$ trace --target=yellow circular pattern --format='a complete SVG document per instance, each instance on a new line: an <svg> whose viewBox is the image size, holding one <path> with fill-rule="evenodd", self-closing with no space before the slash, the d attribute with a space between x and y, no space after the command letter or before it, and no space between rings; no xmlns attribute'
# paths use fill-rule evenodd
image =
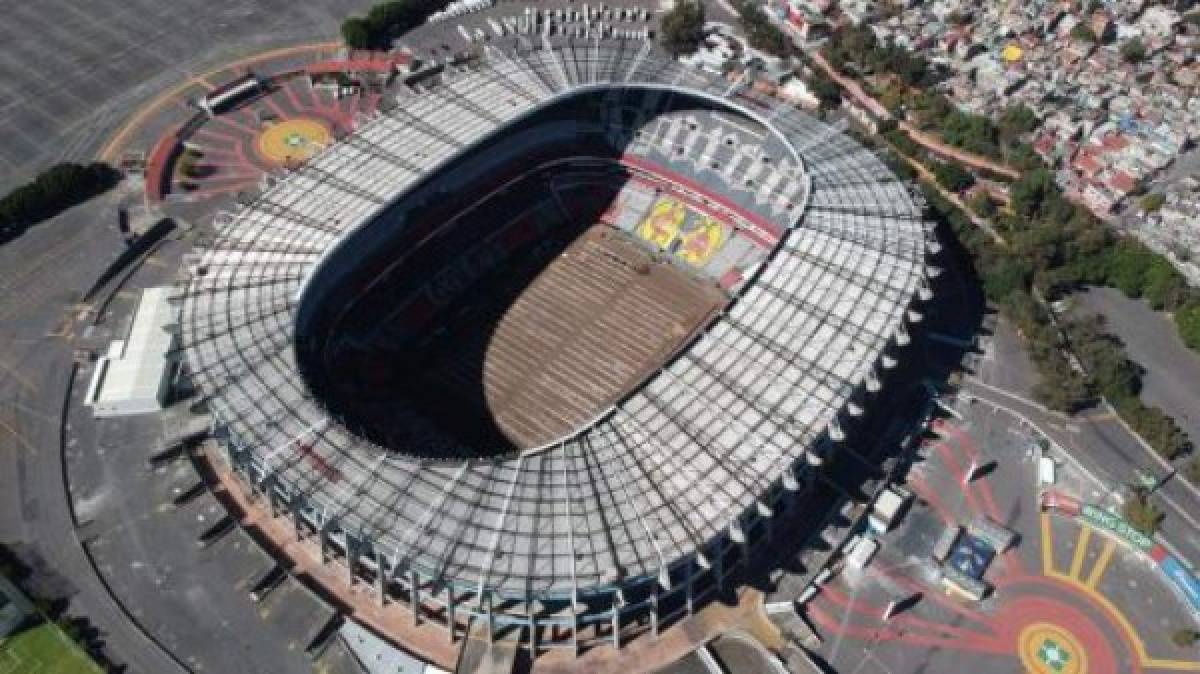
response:
<svg viewBox="0 0 1200 674"><path fill-rule="evenodd" d="M257 150L264 159L277 164L301 163L312 157L320 148L329 144L332 137L329 129L323 122L306 118L298 118L279 121L260 132L257 141Z"/></svg>
<svg viewBox="0 0 1200 674"><path fill-rule="evenodd" d="M1086 653L1074 635L1059 626L1047 623L1034 623L1022 630L1018 637L1018 653L1025 670L1030 674L1086 674L1088 670Z"/></svg>

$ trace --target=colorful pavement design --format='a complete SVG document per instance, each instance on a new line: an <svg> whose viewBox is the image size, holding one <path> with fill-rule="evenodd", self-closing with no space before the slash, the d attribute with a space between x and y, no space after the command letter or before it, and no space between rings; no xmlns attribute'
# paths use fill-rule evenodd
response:
<svg viewBox="0 0 1200 674"><path fill-rule="evenodd" d="M327 123L309 118L298 117L269 125L259 132L256 147L258 153L265 161L278 165L289 165L306 161L331 142L332 136Z"/></svg>
<svg viewBox="0 0 1200 674"><path fill-rule="evenodd" d="M980 604L948 595L938 587L919 580L925 568L915 571L913 561L877 560L855 590L841 577L827 584L807 606L807 615L828 642L836 640L843 650L860 648L885 671L946 671L925 661L943 651L960 654L956 661L978 663L976 671L1023 671L1035 674L1139 674L1143 672L1200 672L1200 662L1159 658L1148 652L1139 629L1098 586L1112 562L1117 541L1072 520L1058 532L1078 530L1068 567L1055 562L1053 515L1033 512L1037 505L1030 505L1030 519L1035 518L1040 531L1022 531L1024 541L997 558L984 578L995 586L994 597ZM946 423L937 428L941 437L926 444L931 462L938 461L945 471L914 471L908 483L943 523L967 522L979 513L1005 523L986 476L962 486L962 477L972 464L986 465L973 438L955 426ZM883 620L888 596L900 596L922 593L915 605ZM1101 552L1089 566L1083 562L1093 537ZM919 663L916 670L901 670L891 666L892 657L903 663ZM877 652L889 649L912 649L911 656L883 653L887 666ZM872 585L888 588L888 592L869 592ZM1023 497L1033 502L1037 499L1027 492ZM967 515L954 520L952 511Z"/></svg>
<svg viewBox="0 0 1200 674"><path fill-rule="evenodd" d="M339 133L353 129L355 113L375 110L379 99L379 94L354 95L336 99L326 91L311 88L304 77L292 77L274 84L268 93L246 104L209 119L192 134L188 144L200 153L199 176L182 182L177 175L169 192L184 193L193 201L235 193L256 186L264 173L280 168L301 164L331 142Z"/></svg>

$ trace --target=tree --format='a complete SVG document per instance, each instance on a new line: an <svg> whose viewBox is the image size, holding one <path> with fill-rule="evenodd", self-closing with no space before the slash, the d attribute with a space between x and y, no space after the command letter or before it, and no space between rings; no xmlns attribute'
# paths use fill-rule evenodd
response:
<svg viewBox="0 0 1200 674"><path fill-rule="evenodd" d="M1018 215L1026 217L1039 217L1045 214L1047 204L1054 194L1059 192L1053 176L1049 170L1042 168L1028 172L1010 186L1010 202L1013 209Z"/></svg>
<svg viewBox="0 0 1200 674"><path fill-rule="evenodd" d="M1155 254L1143 276L1142 294L1155 310L1173 309L1179 306L1188 294L1186 279L1164 258Z"/></svg>
<svg viewBox="0 0 1200 674"><path fill-rule="evenodd" d="M1164 194L1158 193L1152 193L1142 197L1139 203L1142 211L1149 213L1159 210L1165 203L1166 198Z"/></svg>
<svg viewBox="0 0 1200 674"><path fill-rule="evenodd" d="M1133 495L1123 505L1122 510L1124 518L1137 530L1147 536L1152 536L1157 530L1165 514L1152 502L1144 489L1139 488L1135 490Z"/></svg>
<svg viewBox="0 0 1200 674"><path fill-rule="evenodd" d="M913 97L911 108L915 114L918 126L924 129L934 127L954 111L954 107L944 95L934 90L924 90Z"/></svg>
<svg viewBox="0 0 1200 674"><path fill-rule="evenodd" d="M122 174L103 162L85 165L65 163L53 166L39 174L32 182L14 189L0 200L0 242L9 240L19 235L32 224L50 217L107 190L118 183Z"/></svg>
<svg viewBox="0 0 1200 674"><path fill-rule="evenodd" d="M883 133L884 138L895 147L897 151L909 157L918 158L922 149L905 131L898 129L893 129Z"/></svg>
<svg viewBox="0 0 1200 674"><path fill-rule="evenodd" d="M1007 107L1000 116L997 123L1000 139L1007 145L1013 145L1019 140L1020 136L1036 129L1040 122L1035 113L1027 106L1023 104L1015 104Z"/></svg>
<svg viewBox="0 0 1200 674"><path fill-rule="evenodd" d="M697 0L680 0L673 9L663 16L660 27L661 38L664 48L673 55L677 56L695 52L703 38L703 27L705 20L705 13L703 5Z"/></svg>
<svg viewBox="0 0 1200 674"><path fill-rule="evenodd" d="M818 69L814 69L813 74L808 83L814 96L818 99L821 108L827 110L836 108L841 104L841 100L840 88L822 71Z"/></svg>
<svg viewBox="0 0 1200 674"><path fill-rule="evenodd" d="M958 193L972 186L975 182L973 175L956 164L951 162L944 162L936 164L933 168L933 172L938 182L951 192Z"/></svg>
<svg viewBox="0 0 1200 674"><path fill-rule="evenodd" d="M986 191L981 190L971 198L968 202L968 207L979 216L985 218L991 218L997 213L997 207L995 203L989 196Z"/></svg>
<svg viewBox="0 0 1200 674"><path fill-rule="evenodd" d="M1200 302L1193 302L1179 309L1175 314L1176 325L1181 338L1189 348L1200 351Z"/></svg>
<svg viewBox="0 0 1200 674"><path fill-rule="evenodd" d="M836 31L823 49L823 53L829 62L840 71L845 71L850 64L861 68L866 64L877 47L877 39L874 33L868 27L846 24Z"/></svg>
<svg viewBox="0 0 1200 674"><path fill-rule="evenodd" d="M1091 396L1084 378L1065 364L1049 370L1043 365L1039 374L1039 380L1032 389L1035 400L1053 410L1065 413L1073 413L1082 407Z"/></svg>
<svg viewBox="0 0 1200 674"><path fill-rule="evenodd" d="M342 22L341 29L341 33L343 40L347 46L353 49L369 49L372 45L372 38L370 26L367 20L359 17L351 17Z"/></svg>
<svg viewBox="0 0 1200 674"><path fill-rule="evenodd" d="M735 3L742 29L750 46L778 57L785 57L791 54L792 48L791 40L775 25L771 22L759 5L746 0L740 0Z"/></svg>
<svg viewBox="0 0 1200 674"><path fill-rule="evenodd" d="M1120 55L1123 61L1133 64L1141 63L1145 58L1147 53L1145 45L1140 38L1135 37L1123 43L1119 49Z"/></svg>
<svg viewBox="0 0 1200 674"><path fill-rule="evenodd" d="M999 156L998 151L998 132L991 120L984 116L965 113L955 109L942 119L939 129L943 139L950 144L976 153L995 157Z"/></svg>
<svg viewBox="0 0 1200 674"><path fill-rule="evenodd" d="M1013 256L1003 256L987 262L980 271L985 295L993 301L1002 301L1018 292L1025 292L1028 288L1032 272L1028 260L1017 258Z"/></svg>
<svg viewBox="0 0 1200 674"><path fill-rule="evenodd" d="M423 23L430 15L447 5L446 0L389 0L372 6L365 18L351 17L344 21L341 27L343 39L350 48L362 49L390 49L392 39Z"/></svg>

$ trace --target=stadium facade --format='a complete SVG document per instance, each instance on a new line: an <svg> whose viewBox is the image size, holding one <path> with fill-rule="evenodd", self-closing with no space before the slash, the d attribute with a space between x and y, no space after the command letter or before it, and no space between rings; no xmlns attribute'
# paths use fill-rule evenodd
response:
<svg viewBox="0 0 1200 674"><path fill-rule="evenodd" d="M773 539L777 514L797 503L842 438L844 419L860 415L880 389L881 370L895 365L936 269L926 261L938 246L908 191L873 154L831 127L748 88L681 66L642 42L612 41L483 52L419 74L352 132L297 169L277 175L252 203L216 218L216 239L190 262L181 305L182 340L191 378L211 408L226 460L246 484L354 583L370 583L380 602L406 603L417 621L439 621L453 638L480 620L491 635L545 648L622 641L694 610L737 566ZM563 336L583 358L470 348L485 355L486 407L496 407L496 434L463 433L419 404L421 390L372 402L373 393L398 385L372 363L424 350L450 307L489 286L514 250L550 238L580 217L602 224L605 232L564 244L545 273L546 302L580 301L607 287L602 308L624 335L606 336L602 325ZM504 379L521 357L544 363L530 382ZM533 339L510 314L497 319L494 342L513 320L513 343ZM428 363L453 374L456 361L442 354Z"/></svg>

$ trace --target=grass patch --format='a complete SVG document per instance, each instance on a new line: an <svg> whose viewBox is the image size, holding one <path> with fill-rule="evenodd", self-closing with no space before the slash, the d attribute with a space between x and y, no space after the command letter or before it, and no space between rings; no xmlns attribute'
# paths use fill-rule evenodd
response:
<svg viewBox="0 0 1200 674"><path fill-rule="evenodd" d="M5 639L0 639L0 674L102 674L103 670L88 657L78 645L73 642L53 623L43 622L19 630Z"/></svg>

